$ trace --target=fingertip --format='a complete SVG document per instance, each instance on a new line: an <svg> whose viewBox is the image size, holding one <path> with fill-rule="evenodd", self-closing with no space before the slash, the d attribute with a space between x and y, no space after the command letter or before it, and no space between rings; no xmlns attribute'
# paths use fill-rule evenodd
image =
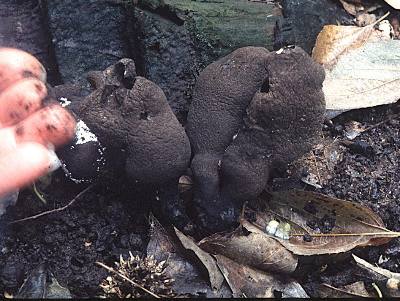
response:
<svg viewBox="0 0 400 301"><path fill-rule="evenodd" d="M59 161L55 163L54 155L47 148L40 144L36 143L22 143L13 152L0 158L0 195L10 192L26 185L32 182L39 177L45 175L50 171L54 170L55 166L59 165Z"/></svg>
<svg viewBox="0 0 400 301"><path fill-rule="evenodd" d="M74 137L76 126L76 121L70 112L59 105L49 105L30 116L15 127L15 134L17 143L32 141L40 143L44 145L52 144L57 147L66 143Z"/></svg>
<svg viewBox="0 0 400 301"><path fill-rule="evenodd" d="M46 71L42 64L32 55L24 51L18 49L10 48L0 48L0 91L2 91L6 88L10 86L14 83L22 79L26 78L30 78L34 77L44 82L46 81Z"/></svg>
<svg viewBox="0 0 400 301"><path fill-rule="evenodd" d="M0 94L0 123L4 126L9 126L17 123L41 108L43 100L47 94L47 89L45 85L37 79L31 78L22 80L9 87Z"/></svg>

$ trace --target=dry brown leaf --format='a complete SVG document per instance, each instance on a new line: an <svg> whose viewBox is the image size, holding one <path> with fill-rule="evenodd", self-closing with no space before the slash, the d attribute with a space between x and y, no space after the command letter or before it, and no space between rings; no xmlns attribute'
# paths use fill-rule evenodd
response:
<svg viewBox="0 0 400 301"><path fill-rule="evenodd" d="M186 192L187 191L191 189L193 185L193 181L191 177L187 175L182 175L179 179L178 186L180 193Z"/></svg>
<svg viewBox="0 0 400 301"><path fill-rule="evenodd" d="M375 266L353 254L353 258L358 266L363 270L363 276L377 283L386 296L400 298L400 292L399 288L400 282L400 273L390 272L392 271Z"/></svg>
<svg viewBox="0 0 400 301"><path fill-rule="evenodd" d="M274 271L287 274L292 272L296 269L298 261L297 257L289 251L274 239L263 234L255 233L251 233L244 235L242 231L239 229L232 233L223 235L221 234L215 234L200 241L199 246L206 251L212 254L221 254L239 263L248 265L263 271Z"/></svg>
<svg viewBox="0 0 400 301"><path fill-rule="evenodd" d="M282 297L303 298L308 298L308 296L300 284L286 277L282 280L278 274L272 275L252 268L248 266L240 264L222 255L215 255L217 263L225 277L225 278L232 290L234 297L239 298L245 297L246 298L271 298L275 297L275 293L281 293Z"/></svg>
<svg viewBox="0 0 400 301"><path fill-rule="evenodd" d="M178 229L174 228L176 234L178 238L184 247L189 250L193 251L207 270L210 281L211 287L217 291L221 288L224 281L224 278L215 261L213 257L209 254L201 249L193 240L182 233Z"/></svg>
<svg viewBox="0 0 400 301"><path fill-rule="evenodd" d="M390 279L392 278L400 280L400 273L391 272L391 271L373 265L369 263L363 259L353 254L353 258L358 266L367 271L370 273L373 273L378 280L386 279Z"/></svg>
<svg viewBox="0 0 400 301"><path fill-rule="evenodd" d="M323 88L326 104L327 111L344 111L392 103L396 102L400 97L400 91L398 88L400 80L400 62L397 57L397 52L400 46L400 40L389 40L378 42L369 42L362 47L354 50L342 56L331 71L326 68L326 76L323 84Z"/></svg>
<svg viewBox="0 0 400 301"><path fill-rule="evenodd" d="M330 67L334 65L340 55L351 49L357 48L364 44L374 30L373 26L360 27L354 26L348 26L326 25L318 35L315 46L312 52L312 56L315 61L327 67Z"/></svg>
<svg viewBox="0 0 400 301"><path fill-rule="evenodd" d="M387 14L379 20L366 27L326 25L319 34L312 54L313 58L324 67L326 74L323 87L328 118L332 118L345 111L387 104L396 102L400 97L398 86L400 79L400 63L397 57L400 41L391 39L393 29L387 20L381 21ZM375 29L374 25L379 23L379 29Z"/></svg>
<svg viewBox="0 0 400 301"><path fill-rule="evenodd" d="M342 4L344 9L350 14L354 16L364 13L369 13L374 11L380 7L381 7L380 3L379 2L375 2L371 3L372 2L357 1L339 0Z"/></svg>
<svg viewBox="0 0 400 301"><path fill-rule="evenodd" d="M313 192L292 190L279 192L265 193L258 200L259 209L257 211L247 208L245 216L254 216L255 222L249 222L244 218L240 219L242 224L248 231L255 233L263 233L271 220L277 220L291 225L289 239L282 239L275 237L278 241L290 251L298 255L311 255L334 254L348 251L356 247L378 245L386 243L395 237L399 237L400 233L387 230L382 221L373 211L359 204L334 198Z"/></svg>
<svg viewBox="0 0 400 301"><path fill-rule="evenodd" d="M356 15L358 11L363 10L363 6L361 4L357 3L350 3L344 0L340 0L340 1L342 4L344 9L350 14L354 16Z"/></svg>
<svg viewBox="0 0 400 301"><path fill-rule="evenodd" d="M320 285L318 292L320 298L352 298L356 297L367 298L376 298L377 296L370 293L366 290L364 282L361 281L345 286L342 288L337 288L325 283Z"/></svg>
<svg viewBox="0 0 400 301"><path fill-rule="evenodd" d="M179 248L175 243L174 239L170 237L166 230L161 225L156 218L151 215L149 218L150 228L150 240L147 247L147 255L152 256L158 261L167 261L166 273L170 278L174 279L173 286L174 291L180 296L205 296L209 298L216 298L231 297L232 295L229 288L225 282L222 289L217 292L211 288L207 280L203 276L197 266L188 261L185 257L180 254Z"/></svg>
<svg viewBox="0 0 400 301"><path fill-rule="evenodd" d="M352 120L352 121L347 122L344 127L345 128L344 133L347 139L352 140L359 136L359 135L365 131L366 131L367 127L359 122L355 121Z"/></svg>
<svg viewBox="0 0 400 301"><path fill-rule="evenodd" d="M326 68L331 68L337 61L340 56L353 49L357 49L363 45L368 41L379 39L382 35L380 31L374 29L374 25L380 20L370 25L364 27L352 26L325 25L317 37L316 44L312 51L312 56L315 61L321 64Z"/></svg>

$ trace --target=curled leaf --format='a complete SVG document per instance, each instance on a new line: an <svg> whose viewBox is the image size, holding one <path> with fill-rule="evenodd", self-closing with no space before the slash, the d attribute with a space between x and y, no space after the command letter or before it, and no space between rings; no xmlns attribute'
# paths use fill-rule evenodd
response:
<svg viewBox="0 0 400 301"><path fill-rule="evenodd" d="M167 265L165 272L168 276L170 278L174 279L173 286L173 290L180 296L193 296L191 297L205 296L209 298L222 298L231 297L232 295L226 284L217 292L211 288L207 280L203 276L200 269L189 261L186 257L181 254L181 248L162 226L155 217L151 215L149 218L150 228L150 240L147 249L147 255L152 256L158 261L166 261Z"/></svg>
<svg viewBox="0 0 400 301"><path fill-rule="evenodd" d="M381 19L376 22L365 27L351 26L325 25L317 38L315 46L312 51L312 56L315 61L321 64L325 67L331 67L336 63L340 56L352 50L360 47L368 41L378 40L381 36L380 31L374 29L375 24L383 19Z"/></svg>
<svg viewBox="0 0 400 301"><path fill-rule="evenodd" d="M243 297L250 298L271 298L276 297L275 293L282 297L303 298L308 298L308 296L300 284L286 277L282 278L276 274L272 275L262 271L257 270L246 265L240 264L222 255L215 255L217 263L225 277L225 278L232 290L234 297L239 298Z"/></svg>
<svg viewBox="0 0 400 301"><path fill-rule="evenodd" d="M204 251L190 238L186 236L181 232L178 229L174 228L176 234L178 238L184 247L189 250L193 251L205 267L207 269L211 285L213 289L218 290L221 288L224 280L224 278L222 274L218 268L216 263L214 259L211 255Z"/></svg>
<svg viewBox="0 0 400 301"><path fill-rule="evenodd" d="M369 274L374 275L375 281L379 280L378 281L390 279L395 279L400 280L400 273L391 272L391 271L373 265L361 258L353 254L353 258L358 266L369 273Z"/></svg>
<svg viewBox="0 0 400 301"><path fill-rule="evenodd" d="M365 287L364 282L360 281L345 286L342 288L337 288L332 286L328 284L321 284L319 290L318 290L320 298L352 298L356 297L367 298L376 298L376 296L368 292Z"/></svg>
<svg viewBox="0 0 400 301"><path fill-rule="evenodd" d="M287 274L292 272L296 269L298 261L297 257L289 251L273 238L259 233L247 233L247 236L241 231L236 231L233 233L223 235L221 234L215 234L200 241L199 246L203 249L212 254L221 254L239 263L248 265L263 271L274 271Z"/></svg>
<svg viewBox="0 0 400 301"><path fill-rule="evenodd" d="M400 9L400 1L398 0L383 0L391 6L396 9Z"/></svg>
<svg viewBox="0 0 400 301"><path fill-rule="evenodd" d="M328 118L332 118L345 111L387 104L396 102L400 97L398 86L400 79L400 65L397 54L400 45L400 41L391 39L391 33L393 29L387 20L382 21L388 14L379 20L365 27L328 25L319 33L312 55L315 61L323 65L326 75L323 85ZM374 28L379 23L378 29Z"/></svg>
<svg viewBox="0 0 400 301"><path fill-rule="evenodd" d="M334 254L348 251L356 247L381 245L388 242L393 238L400 236L400 232L393 232L385 228L383 222L373 211L359 204L334 198L313 192L292 190L282 192L264 193L258 200L257 210L246 208L246 216L253 216L256 221L250 222L243 217L241 223L248 231L268 235L265 231L266 227L272 219L291 224L289 239L282 239L272 236L291 252L298 255L311 255Z"/></svg>
<svg viewBox="0 0 400 301"><path fill-rule="evenodd" d="M361 258L360 258L353 254L352 256L358 267L362 269L363 275L364 277L368 278L378 284L380 289L383 291L385 296L400 298L400 273L392 272L386 269L381 268L370 263Z"/></svg>
<svg viewBox="0 0 400 301"><path fill-rule="evenodd" d="M397 102L400 97L400 93L398 88L400 81L400 62L396 56L396 54L400 46L400 40L390 40L386 41L367 43L362 47L342 56L331 71L326 69L326 77L323 86L327 110L340 111L369 107Z"/></svg>

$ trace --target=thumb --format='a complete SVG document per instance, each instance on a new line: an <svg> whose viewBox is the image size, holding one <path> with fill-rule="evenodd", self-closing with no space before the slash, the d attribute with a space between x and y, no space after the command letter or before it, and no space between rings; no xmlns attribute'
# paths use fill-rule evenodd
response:
<svg viewBox="0 0 400 301"><path fill-rule="evenodd" d="M5 195L10 192L15 190L32 182L37 178L46 174L56 169L60 166L60 162L54 152L37 143L21 143L11 152L0 157L0 197Z"/></svg>

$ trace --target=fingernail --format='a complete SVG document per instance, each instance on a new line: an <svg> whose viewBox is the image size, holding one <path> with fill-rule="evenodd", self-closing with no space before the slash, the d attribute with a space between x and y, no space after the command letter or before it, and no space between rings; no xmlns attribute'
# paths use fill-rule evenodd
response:
<svg viewBox="0 0 400 301"><path fill-rule="evenodd" d="M46 70L42 64L40 64L40 68L42 72L41 73L39 79L40 80L44 83L46 82L47 78L47 74Z"/></svg>
<svg viewBox="0 0 400 301"><path fill-rule="evenodd" d="M61 162L58 157L54 151L54 150L49 149L49 156L50 160L49 168L49 172L52 172L56 170L60 167L61 167Z"/></svg>

